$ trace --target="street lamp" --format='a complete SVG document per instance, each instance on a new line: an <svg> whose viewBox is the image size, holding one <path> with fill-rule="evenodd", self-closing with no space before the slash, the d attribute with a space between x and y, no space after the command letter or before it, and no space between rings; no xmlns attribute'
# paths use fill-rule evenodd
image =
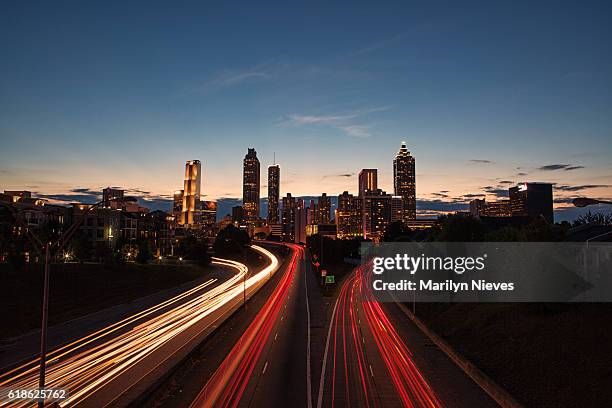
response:
<svg viewBox="0 0 612 408"><path fill-rule="evenodd" d="M91 206L59 237L55 243L50 242L42 243L40 239L33 234L26 223L18 216L18 212L12 205L2 202L0 204L9 209L15 220L26 232L26 236L30 239L31 243L40 254L44 254L45 263L44 268L43 300L41 326L40 350L39 388L41 396L45 385L46 361L47 339L48 320L49 288L50 263L52 247L56 247L55 253L60 253L63 249L65 245L82 224L86 215L106 202L102 201ZM119 197L107 201L120 202L133 202L137 199L133 197ZM41 397L38 402L38 408L44 408L44 399Z"/></svg>
<svg viewBox="0 0 612 408"><path fill-rule="evenodd" d="M576 198L571 202L577 207L584 207L592 205L601 204L607 204L612 205L612 202L610 201L599 200L590 198L582 197L578 197L580 198Z"/></svg>

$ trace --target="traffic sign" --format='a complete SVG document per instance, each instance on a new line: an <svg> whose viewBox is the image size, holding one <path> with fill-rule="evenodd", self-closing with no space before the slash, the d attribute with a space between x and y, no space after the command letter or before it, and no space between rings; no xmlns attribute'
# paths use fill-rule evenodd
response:
<svg viewBox="0 0 612 408"><path fill-rule="evenodd" d="M335 277L334 275L330 275L325 277L325 283L327 284L331 284L335 283Z"/></svg>
<svg viewBox="0 0 612 408"><path fill-rule="evenodd" d="M318 268L320 265L320 263L319 262L315 262L312 264Z"/></svg>
<svg viewBox="0 0 612 408"><path fill-rule="evenodd" d="M325 277L327 275L327 271L326 269L322 269L321 272L321 276Z"/></svg>

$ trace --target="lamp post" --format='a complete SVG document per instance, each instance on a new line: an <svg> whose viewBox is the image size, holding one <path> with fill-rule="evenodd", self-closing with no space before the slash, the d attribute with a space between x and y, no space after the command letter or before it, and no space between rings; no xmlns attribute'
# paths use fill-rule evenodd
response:
<svg viewBox="0 0 612 408"><path fill-rule="evenodd" d="M81 225L86 215L104 203L104 200L91 206L82 214L80 218L76 221L59 237L55 243L47 242L44 245L30 230L27 224L20 219L18 215L18 211L9 204L0 202L0 204L8 208L16 222L23 228L31 242L38 252L44 255L45 262L44 269L43 297L41 326L40 349L39 388L41 396L43 395L42 391L45 386L46 362L48 319L49 287L50 265L52 253L52 247L57 247L55 252L61 252L65 245ZM137 199L130 197L123 197L110 200L117 202L133 201ZM42 396L38 401L38 408L44 408L44 399Z"/></svg>

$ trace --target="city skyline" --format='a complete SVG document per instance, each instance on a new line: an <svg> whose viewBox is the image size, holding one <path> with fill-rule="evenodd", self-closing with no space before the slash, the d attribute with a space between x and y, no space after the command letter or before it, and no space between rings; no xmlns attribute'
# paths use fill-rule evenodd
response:
<svg viewBox="0 0 612 408"><path fill-rule="evenodd" d="M482 194L476 193L469 193L451 200L452 201L420 199L418 189L416 198L417 218L426 219L432 219L444 214L469 211L471 201L475 199L482 199L494 204L500 200L505 200L509 198L508 189L526 182L533 183L538 183L541 181L524 180L516 183L505 181L500 182L497 189L493 190L486 188ZM74 188L70 194L56 196L32 192L35 197L46 199L51 203L66 205L72 203L89 203L97 201L102 197L102 190L111 189L123 189L125 193L138 198L139 202L153 210L161 210L172 212L176 202L176 195L179 191L183 202L183 190L173 190L173 194L156 196L151 196L149 192L138 189L132 189L114 185L110 185L97 189ZM245 184L259 184L259 189L248 188L250 195L255 195L255 190L258 190L257 198L253 200L253 204L259 217L264 220L268 218L268 197L261 194L263 189L269 191L268 184L261 184L261 176L246 176L245 169L250 168L249 159L253 159L255 167L247 173L252 173L254 169L259 174L259 163L256 148L248 148L247 155L243 158L242 193L243 197L245 193ZM374 187L384 191L380 184L380 172L375 168L365 168L355 172L356 176L354 180L355 185L345 184L341 187L344 192L354 193L358 197L361 187L361 183L373 183ZM561 207L562 213L555 205L555 222L570 221L580 214L599 209L597 205L587 209L568 206ZM244 204L242 199L238 197L221 197L211 200L218 204L217 219L219 220L230 214L233 206ZM555 197L554 204L569 200L556 197L560 192L562 196L564 191L572 193L568 197L576 197L581 195L573 193L582 190L563 185L557 186L552 182ZM283 181L280 179L280 196L289 193L297 200L307 201L319 198L327 193L303 194L282 190ZM185 178L187 184L187 174L192 163L198 166L198 179L201 172L201 160L187 160L184 168ZM328 197L332 212L337 206L339 197L342 193L332 192ZM199 182L197 195L202 199L211 197L206 194L204 185ZM588 185L587 188L597 189L606 188L610 186L602 186ZM392 161L392 178L395 171L393 167L398 155L396 154ZM406 143L401 141L400 154L406 147ZM373 173L372 182L366 174ZM280 168L280 163L268 166ZM390 193L394 192L395 186L391 185ZM22 186L18 186L15 190L23 190ZM410 156L414 163L415 156ZM360 181L361 174L365 178ZM418 171L416 177L418 186ZM564 170L560 168L553 170ZM603 210L607 210L604 205Z"/></svg>
<svg viewBox="0 0 612 408"><path fill-rule="evenodd" d="M416 176L420 216L463 207L478 193L491 200L521 181L555 182L556 208L566 208L574 195L612 198L612 148L607 141L612 127L610 96L612 58L607 41L611 30L605 19L609 7L606 3L566 4L552 8L542 5L512 6L483 4L473 8L450 4L446 8L402 5L392 9L356 5L348 10L336 5L321 13L321 8L250 8L249 22L237 22L234 9L221 7L210 10L194 5L170 12L162 7L141 8L133 5L114 12L112 6L46 5L36 12L26 4L11 5L0 25L4 63L0 80L0 180L4 189L27 189L42 197L79 201L108 186L121 187L159 206L168 206L183 171L179 164L198 157L207 175L202 187L205 199L234 200L241 198L241 148L256 147L263 167L273 163L274 151L284 170L280 190L298 196L339 195L345 190L355 194L357 174L362 168L378 168L380 189L393 192L392 158L399 142L406 139L408 149L417 157ZM142 15L140 29L134 32L132 20ZM237 23L242 26L235 36L226 35ZM570 208L567 218L573 218L578 210ZM301 20L300 30L291 30Z"/></svg>

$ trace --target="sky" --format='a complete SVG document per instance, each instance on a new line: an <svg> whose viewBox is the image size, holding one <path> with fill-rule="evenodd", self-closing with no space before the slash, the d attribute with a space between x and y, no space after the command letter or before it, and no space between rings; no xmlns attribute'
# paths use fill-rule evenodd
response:
<svg viewBox="0 0 612 408"><path fill-rule="evenodd" d="M242 195L242 161L249 146L256 149L262 165L262 197L266 196L266 169L275 156L281 167L281 195L307 196L357 191L357 174L361 168L379 168L379 186L392 193L392 160L403 140L416 159L418 209L421 217L463 208L470 199L480 194L490 200L507 197L507 187L521 181L554 182L558 221L577 215L567 202L576 195L612 199L612 24L612 3L604 1L574 2L348 2L232 2L226 5L197 2L6 2L0 6L0 189L26 189L54 200L92 200L104 186L120 186L154 206L166 206L174 190L182 188L185 160L201 159L203 172L202 191L206 198L235 203Z"/></svg>

